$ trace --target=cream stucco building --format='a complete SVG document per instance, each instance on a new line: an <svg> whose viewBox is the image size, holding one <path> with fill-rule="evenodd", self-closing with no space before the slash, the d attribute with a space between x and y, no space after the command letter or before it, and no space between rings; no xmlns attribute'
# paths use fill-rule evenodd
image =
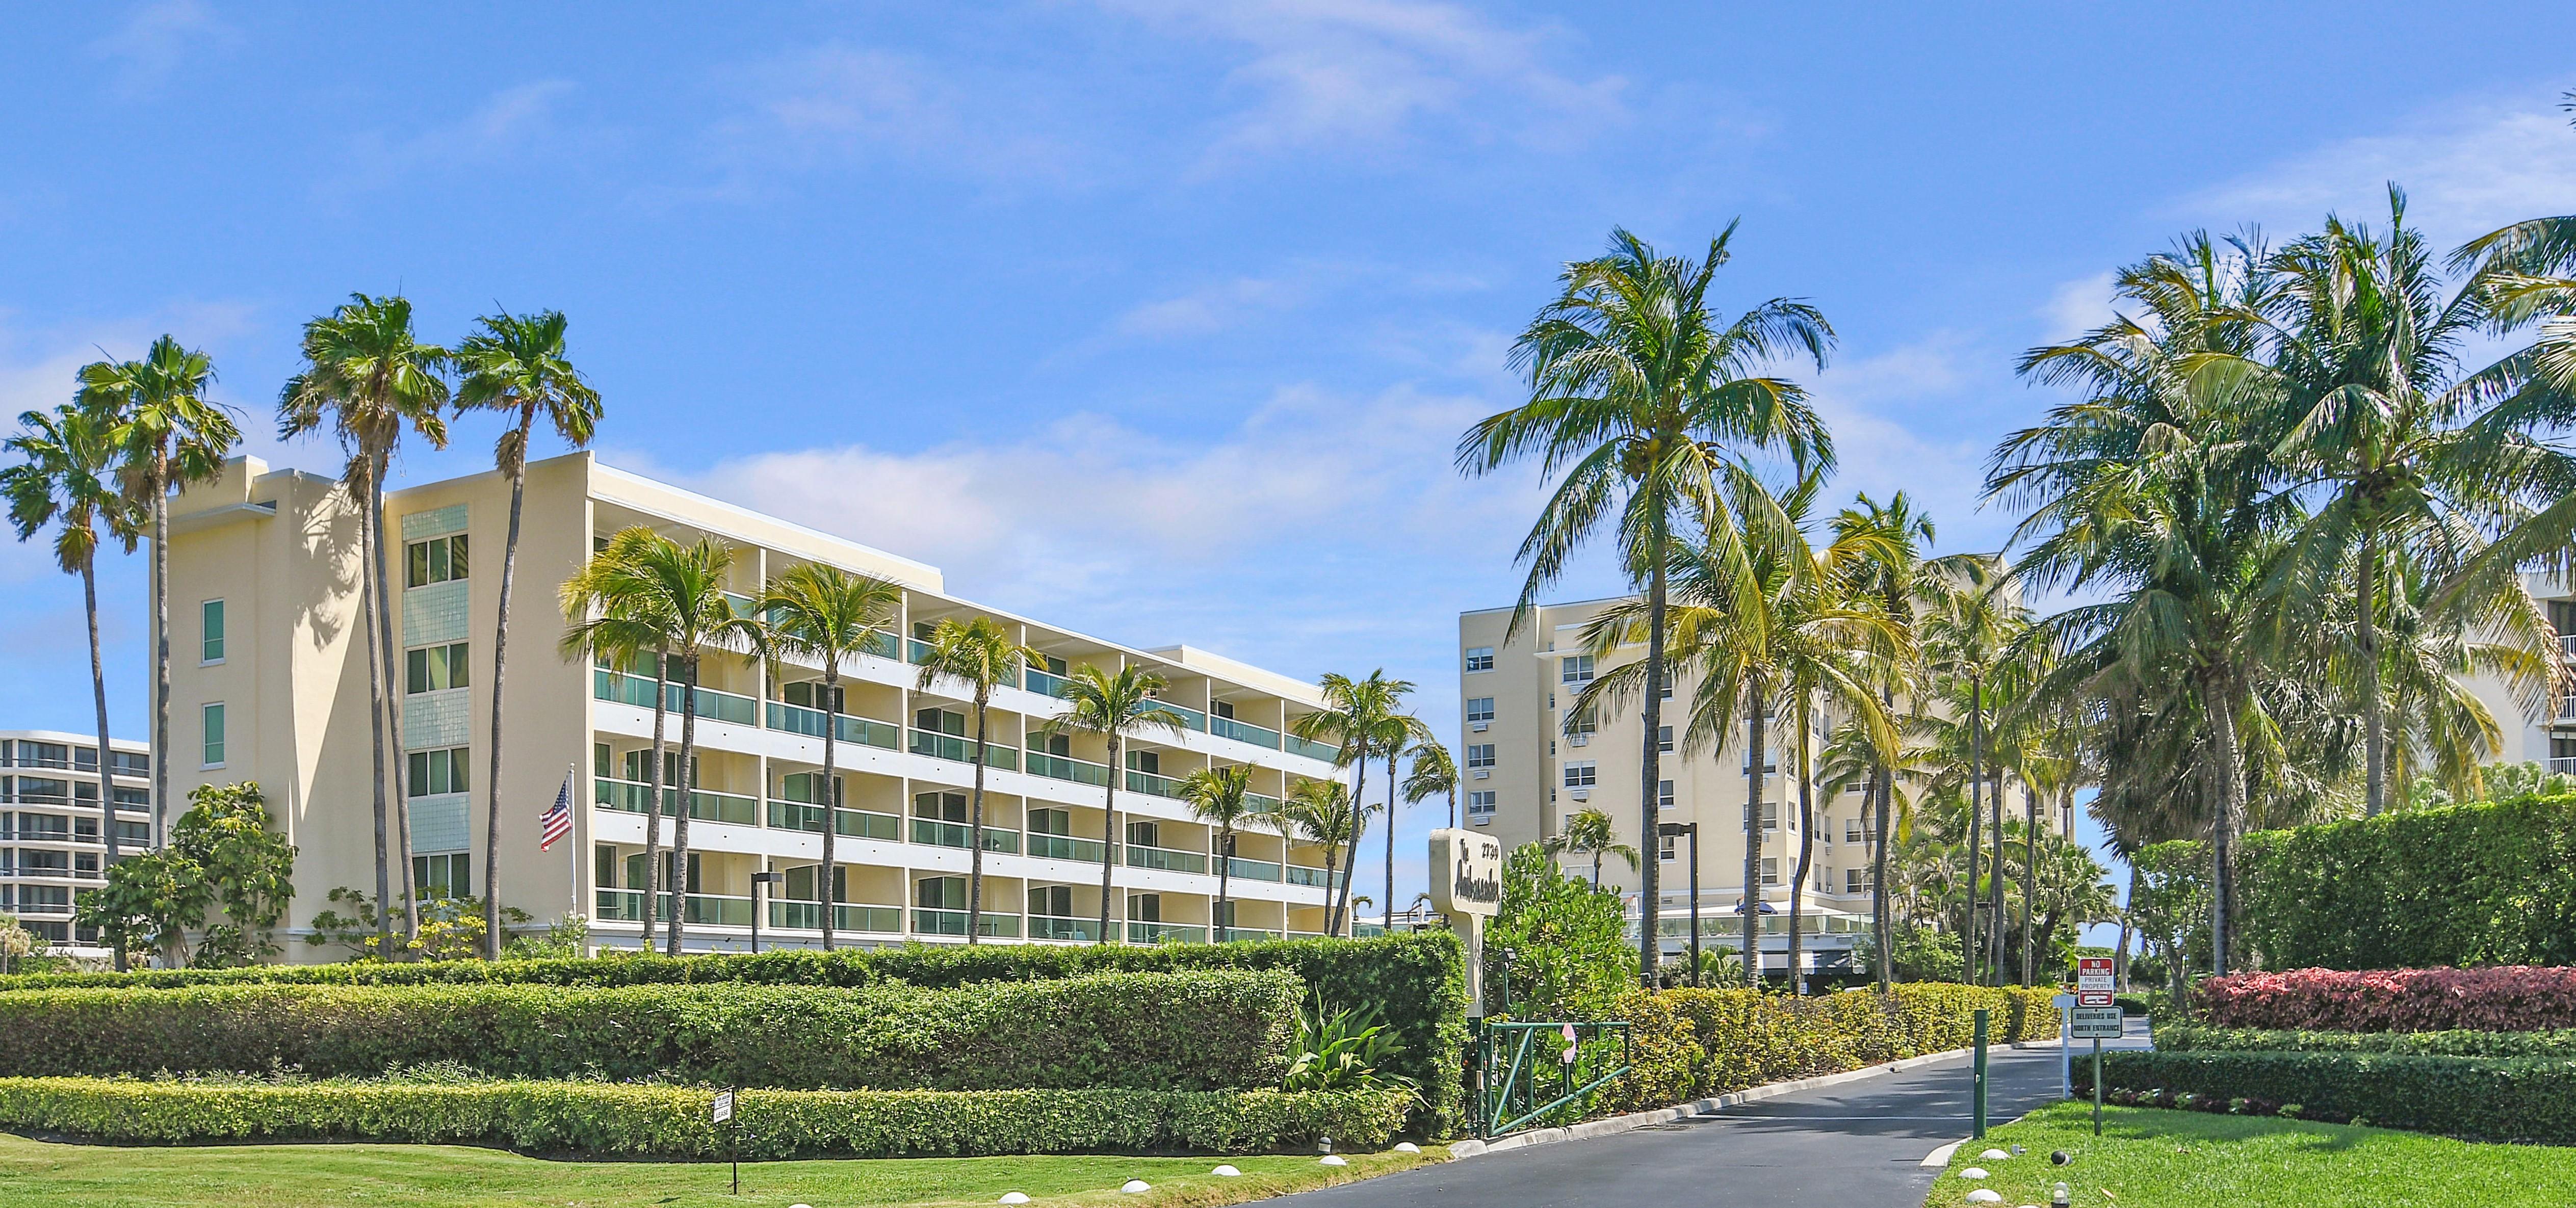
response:
<svg viewBox="0 0 2576 1208"><path fill-rule="evenodd" d="M92 928L76 926L72 918L77 898L100 884L105 851L99 795L99 755L96 737L41 730L0 730L0 914L14 914L24 927L51 942L56 951L91 957L106 956ZM113 791L120 853L133 853L151 845L148 745L135 740L112 741L107 783Z"/></svg>
<svg viewBox="0 0 2576 1208"><path fill-rule="evenodd" d="M765 943L814 944L825 891L837 883L836 927L848 943L964 938L971 703L962 684L915 688L914 637L942 618L991 617L1049 659L992 701L984 931L999 941L1080 941L1094 938L1110 771L1099 739L1040 732L1064 708L1053 678L1078 664L1149 666L1170 681L1164 697L1188 728L1132 739L1117 801L1123 825L1111 905L1113 937L1131 942L1320 932L1325 894L1321 853L1262 826L1239 833L1231 859L1232 919L1217 919L1216 837L1174 796L1177 778L1211 764L1253 767L1256 792L1273 805L1299 779L1333 776L1332 751L1286 734L1294 719L1321 706L1312 685L1186 646L1138 650L951 597L936 568L606 466L585 452L530 465L510 635L500 862L502 899L545 923L578 909L604 943L633 945L640 935L652 679L561 657L557 588L611 532L642 524L684 541L711 535L737 550L732 590L747 597L792 564L817 561L901 583L905 607L883 648L846 666L838 718L838 870L820 875L820 666L789 660L774 678L756 660L727 653L703 660L685 906L692 949L747 945L757 872L784 874L761 898ZM335 480L240 458L175 501L171 555L174 797L198 783L258 780L299 855L289 959L338 959L346 952L303 942L332 888L375 885L365 644L359 625L357 510ZM402 758L417 877L425 893L484 893L491 658L509 500L507 478L485 473L400 490L389 497ZM572 836L541 855L537 820L569 775L577 807Z"/></svg>

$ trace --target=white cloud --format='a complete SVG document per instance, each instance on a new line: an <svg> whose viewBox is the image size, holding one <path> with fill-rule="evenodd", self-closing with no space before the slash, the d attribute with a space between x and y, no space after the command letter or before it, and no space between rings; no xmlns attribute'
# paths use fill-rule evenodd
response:
<svg viewBox="0 0 2576 1208"><path fill-rule="evenodd" d="M2536 88L2509 101L2474 99L2423 112L2384 133L2346 139L2295 157L2188 199L2189 211L2220 227L2256 219L2275 232L2312 230L2330 210L2352 218L2385 223L2385 188L2393 180L2410 194L2410 219L2445 247L2521 219L2576 211L2576 130L2552 104L2557 90Z"/></svg>
<svg viewBox="0 0 2576 1208"><path fill-rule="evenodd" d="M400 137L373 130L357 138L344 171L322 185L324 194L342 195L387 187L414 173L486 167L509 162L562 142L567 136L559 120L561 102L575 91L575 84L561 80L541 80L501 89L465 117Z"/></svg>
<svg viewBox="0 0 2576 1208"><path fill-rule="evenodd" d="M1141 304L1121 314L1112 325L1117 334L1153 339L1207 334L1232 328L1257 315L1294 307L1308 295L1302 285L1271 278L1240 277L1173 297Z"/></svg>
<svg viewBox="0 0 2576 1208"><path fill-rule="evenodd" d="M114 63L112 90L125 99L143 99L156 95L192 56L226 52L240 43L240 33L219 19L203 0L162 0L136 8L117 30L90 45L92 56Z"/></svg>
<svg viewBox="0 0 2576 1208"><path fill-rule="evenodd" d="M2050 341L2067 340L2101 327L2114 317L2114 273L2107 271L2061 283L2036 313L2044 322L2044 338Z"/></svg>
<svg viewBox="0 0 2576 1208"><path fill-rule="evenodd" d="M1033 101L1034 88L1020 81L970 80L917 56L837 41L767 60L734 72L731 82L747 103L747 111L717 126L717 157L738 173L766 161L807 168L893 158L995 181L1067 181L1080 162L1079 140L1060 131L1060 108Z"/></svg>

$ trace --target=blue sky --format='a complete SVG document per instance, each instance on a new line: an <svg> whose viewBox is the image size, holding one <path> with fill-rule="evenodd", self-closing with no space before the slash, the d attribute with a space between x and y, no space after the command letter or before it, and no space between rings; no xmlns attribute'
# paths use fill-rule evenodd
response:
<svg viewBox="0 0 2576 1208"><path fill-rule="evenodd" d="M2108 271L2193 227L2305 230L2331 209L2369 215L2390 178L2411 189L2416 219L2445 241L2576 204L2576 137L2557 110L2576 10L2557 4L1983 5L1966 14L1881 6L1474 6L1394 0L710 6L452 5L422 14L183 1L25 9L0 47L0 408L52 405L98 348L128 357L162 330L209 350L263 457L328 470L326 447L278 445L268 417L301 321L355 290L409 293L431 338L453 338L493 305L566 310L577 356L608 398L600 449L614 461L941 565L959 593L1144 645L1180 639L1300 675L1383 666L1422 683L1424 716L1454 734L1454 614L1509 601L1519 579L1509 559L1539 490L1526 473L1462 483L1448 463L1460 427L1515 400L1504 354L1564 260L1593 253L1615 223L1680 250L1743 217L1723 304L1794 294L1819 304L1843 336L1833 367L1811 380L1843 444L1841 492L1911 490L1934 509L1946 549L1992 548L2007 520L1976 508L1981 453L2049 401L2011 377L2013 354L2102 317ZM34 550L0 551L8 724L88 727L77 590ZM129 734L143 717L140 566L111 568L114 716ZM449 453L410 452L400 471L433 478L486 464L492 431L469 420ZM1568 599L1616 589L1594 562L1563 584Z"/></svg>

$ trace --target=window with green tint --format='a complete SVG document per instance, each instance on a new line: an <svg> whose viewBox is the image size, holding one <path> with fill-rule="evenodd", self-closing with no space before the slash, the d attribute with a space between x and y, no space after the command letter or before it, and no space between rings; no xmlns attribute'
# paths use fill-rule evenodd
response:
<svg viewBox="0 0 2576 1208"><path fill-rule="evenodd" d="M915 729L961 737L966 733L966 718L962 713L938 708L926 708L916 711Z"/></svg>
<svg viewBox="0 0 2576 1208"><path fill-rule="evenodd" d="M222 702L204 705L201 712L202 740L202 764L207 767L221 767L226 761L226 707Z"/></svg>
<svg viewBox="0 0 2576 1208"><path fill-rule="evenodd" d="M218 599L201 603L201 662L210 664L223 662L225 658L225 601Z"/></svg>
<svg viewBox="0 0 2576 1208"><path fill-rule="evenodd" d="M1029 811L1029 828L1033 833L1063 836L1069 836L1069 811L1060 809L1040 808Z"/></svg>
<svg viewBox="0 0 2576 1208"><path fill-rule="evenodd" d="M967 905L966 881L962 876L926 877L917 882L916 904L922 909L963 910Z"/></svg>
<svg viewBox="0 0 2576 1208"><path fill-rule="evenodd" d="M470 749L465 747L410 752L408 759L407 796L418 797L470 791L468 775Z"/></svg>
<svg viewBox="0 0 2576 1208"><path fill-rule="evenodd" d="M405 586L414 588L436 583L467 578L468 569L467 538L463 533L406 544Z"/></svg>
<svg viewBox="0 0 2576 1208"><path fill-rule="evenodd" d="M964 823L968 821L968 802L966 794L933 792L916 795L915 802L916 817L953 823Z"/></svg>
<svg viewBox="0 0 2576 1208"><path fill-rule="evenodd" d="M618 884L618 868L619 862L613 845L601 844L595 846L595 863L594 874L597 888L616 888Z"/></svg>
<svg viewBox="0 0 2576 1208"><path fill-rule="evenodd" d="M464 853L414 856L414 879L422 898L431 899L471 897L472 892L470 874L470 856Z"/></svg>
<svg viewBox="0 0 2576 1208"><path fill-rule="evenodd" d="M1070 917L1073 913L1071 886L1034 886L1027 891L1027 911L1033 915L1060 917Z"/></svg>
<svg viewBox="0 0 2576 1208"><path fill-rule="evenodd" d="M469 686L469 656L467 643L460 642L414 649L407 652L406 693L414 694Z"/></svg>
<svg viewBox="0 0 2576 1208"><path fill-rule="evenodd" d="M820 799L817 792L821 778L820 772L810 773L794 773L784 776L782 786L782 800L805 804L818 804ZM835 775L833 801L835 805L846 805L846 778Z"/></svg>

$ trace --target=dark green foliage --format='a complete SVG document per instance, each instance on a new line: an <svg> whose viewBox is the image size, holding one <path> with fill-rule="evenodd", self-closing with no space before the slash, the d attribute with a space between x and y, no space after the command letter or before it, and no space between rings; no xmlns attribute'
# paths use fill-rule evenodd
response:
<svg viewBox="0 0 2576 1208"><path fill-rule="evenodd" d="M2424 1032L2372 1032L2219 1028L2184 1022L2157 1025L2153 1035L2159 1051L2259 1051L2380 1053L2460 1057L2560 1059L2576 1060L2576 1029L2511 1032L2456 1030Z"/></svg>
<svg viewBox="0 0 2576 1208"><path fill-rule="evenodd" d="M1122 973L933 990L888 982L853 990L795 986L328 986L245 985L156 990L80 989L0 995L0 1076L134 1075L289 1068L312 1077L367 1077L425 1063L452 1062L495 1078L601 1078L791 1089L920 1089L1115 1088L1186 1091L1276 1087L1283 1076L1303 984L1286 971L1200 970L1178 973Z"/></svg>
<svg viewBox="0 0 2576 1208"><path fill-rule="evenodd" d="M1501 906L1487 933L1484 946L1488 1013L1527 1020L1590 1020L1612 1018L1613 1003L1638 984L1636 950L1626 936L1621 903L1617 894L1601 892L1582 877L1560 874L1555 857L1539 844L1526 844L1512 851L1505 865ZM1509 980L1508 1012L1502 988L1507 967Z"/></svg>
<svg viewBox="0 0 2576 1208"><path fill-rule="evenodd" d="M160 1081L0 1078L0 1125L114 1141L172 1143L310 1140L492 1144L529 1152L684 1159L721 1159L729 1152L726 1129L709 1121L710 1090L558 1081L459 1085L340 1084L234 1085ZM1187 1150L1247 1152L1309 1146L1321 1135L1352 1149L1376 1149L1392 1141L1405 1119L1405 1096L1399 1093L1294 1093L1269 1090L1190 1092L1123 1090L841 1092L750 1090L737 1097L739 1155L751 1159Z"/></svg>
<svg viewBox="0 0 2576 1208"><path fill-rule="evenodd" d="M2300 1105L2300 1118L2338 1122L2362 1119L2375 1126L2433 1132L2479 1140L2576 1143L2576 1062L2563 1059L2494 1059L2378 1053L2227 1051L2116 1051L2104 1053L2104 1081L2107 1095L2153 1105L2185 1105L2176 1096L2193 1095L2192 1104L2230 1105L2242 1098L2247 1114L2270 1114L2285 1104ZM2090 1093L2090 1063L2078 1062L2079 1093Z"/></svg>
<svg viewBox="0 0 2576 1208"><path fill-rule="evenodd" d="M1973 1011L1990 1010L1990 1044L2055 1038L2058 1018L2050 1002L2054 989L1987 988L1945 983L1900 983L1885 995L1862 988L1804 999L1746 990L1681 989L1631 993L1620 1002L1618 1016L1632 1021L1632 1074L1610 1090L1604 1107L1620 1111L1653 1108L1770 1083L1851 1070L1893 1060L1967 1047L1973 1039Z"/></svg>

